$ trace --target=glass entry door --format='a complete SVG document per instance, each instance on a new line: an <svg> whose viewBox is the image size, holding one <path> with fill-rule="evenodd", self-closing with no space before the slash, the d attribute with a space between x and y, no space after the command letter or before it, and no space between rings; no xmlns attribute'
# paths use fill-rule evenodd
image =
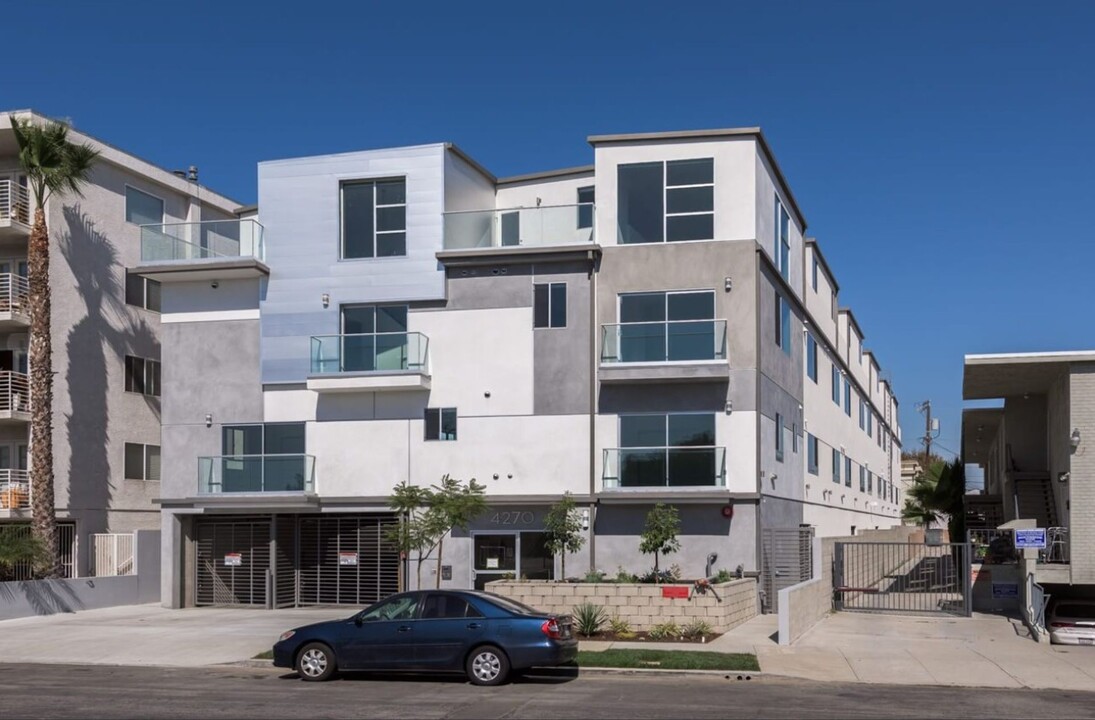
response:
<svg viewBox="0 0 1095 720"><path fill-rule="evenodd" d="M522 532L511 534L474 534L474 547L473 570L475 589L483 590L488 582L501 579L508 575L517 578L533 580L549 580L554 578L554 558L544 547L545 534L541 532Z"/></svg>

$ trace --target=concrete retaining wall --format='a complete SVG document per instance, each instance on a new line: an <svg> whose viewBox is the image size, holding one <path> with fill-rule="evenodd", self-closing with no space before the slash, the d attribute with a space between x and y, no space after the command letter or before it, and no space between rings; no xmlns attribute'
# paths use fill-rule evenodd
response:
<svg viewBox="0 0 1095 720"><path fill-rule="evenodd" d="M546 581L496 581L487 584L487 590L547 612L573 614L575 606L588 602L604 608L609 616L626 620L634 631L648 631L656 625L672 621L682 625L698 618L706 620L715 632L724 633L758 614L757 584L755 579L747 578L713 586L722 602L711 593L694 595L692 599L663 597L663 587L681 587L691 591L689 584L671 585L604 583L561 583Z"/></svg>
<svg viewBox="0 0 1095 720"><path fill-rule="evenodd" d="M833 557L836 543L892 542L922 544L924 540L924 530L918 527L900 526L883 530L867 530L855 536L815 539L814 556L814 578L780 591L778 626L779 645L790 645L833 610ZM861 577L853 579L861 586L871 585L894 568L885 565L884 556L873 556L879 559L872 566L859 562L856 566ZM848 554L846 550L846 567Z"/></svg>
<svg viewBox="0 0 1095 720"><path fill-rule="evenodd" d="M118 606L158 602L160 598L160 531L139 530L135 533L134 550L136 561L135 575L111 577L94 577L52 580L17 581L0 583L0 620L104 608Z"/></svg>

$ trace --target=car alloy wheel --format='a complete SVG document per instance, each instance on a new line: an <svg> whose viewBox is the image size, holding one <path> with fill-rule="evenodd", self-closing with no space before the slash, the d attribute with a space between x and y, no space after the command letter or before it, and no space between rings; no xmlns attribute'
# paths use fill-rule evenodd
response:
<svg viewBox="0 0 1095 720"><path fill-rule="evenodd" d="M310 649L303 654L300 661L300 668L303 673L310 677L318 677L323 674L327 667L328 661L326 654L318 649Z"/></svg>
<svg viewBox="0 0 1095 720"><path fill-rule="evenodd" d="M478 653L475 657L472 663L472 671L478 681L485 683L489 683L496 680L501 672L501 661L495 652L489 650L485 650Z"/></svg>

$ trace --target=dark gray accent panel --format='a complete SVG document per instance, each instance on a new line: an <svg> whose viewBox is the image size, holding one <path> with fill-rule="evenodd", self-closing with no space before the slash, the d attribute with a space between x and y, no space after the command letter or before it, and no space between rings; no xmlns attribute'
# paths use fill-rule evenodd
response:
<svg viewBox="0 0 1095 720"><path fill-rule="evenodd" d="M589 263L568 263L554 264L540 263L535 266L534 283L567 283L567 315L565 328L539 328L534 330L534 413L540 415L589 413L591 404L590 395L591 353L590 326L591 283Z"/></svg>
<svg viewBox="0 0 1095 720"><path fill-rule="evenodd" d="M785 289L781 283L771 272L767 264L759 262L759 306L758 310L760 371L801 401L803 395L804 361L803 326L801 313L791 292ZM777 286L783 297L791 303L790 356L775 343L775 319L777 310L775 296Z"/></svg>
<svg viewBox="0 0 1095 720"><path fill-rule="evenodd" d="M485 263L481 266L448 268L447 273L448 310L465 310L495 308L528 307L532 305L531 277L533 270L530 264L506 265Z"/></svg>
<svg viewBox="0 0 1095 720"><path fill-rule="evenodd" d="M726 382L705 384L659 385L645 386L605 386L600 390L598 412L604 414L636 412L697 412L702 411L725 412L728 389Z"/></svg>
<svg viewBox="0 0 1095 720"><path fill-rule="evenodd" d="M761 497L760 512L761 527L765 529L774 528L797 528L803 521L803 503L765 495Z"/></svg>

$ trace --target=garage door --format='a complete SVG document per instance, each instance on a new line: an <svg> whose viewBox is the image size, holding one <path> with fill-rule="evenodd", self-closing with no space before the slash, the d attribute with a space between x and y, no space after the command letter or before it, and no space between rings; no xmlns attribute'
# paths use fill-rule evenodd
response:
<svg viewBox="0 0 1095 720"><path fill-rule="evenodd" d="M270 518L234 518L220 519L205 518L198 520L195 528L196 544L196 566L195 603L200 606L267 606L267 577L270 567Z"/></svg>
<svg viewBox="0 0 1095 720"><path fill-rule="evenodd" d="M364 606L398 592L399 557L396 549L384 541L384 533L397 522L392 515L329 515L320 517L302 516L298 519L299 552L298 557L298 605L344 605Z"/></svg>

